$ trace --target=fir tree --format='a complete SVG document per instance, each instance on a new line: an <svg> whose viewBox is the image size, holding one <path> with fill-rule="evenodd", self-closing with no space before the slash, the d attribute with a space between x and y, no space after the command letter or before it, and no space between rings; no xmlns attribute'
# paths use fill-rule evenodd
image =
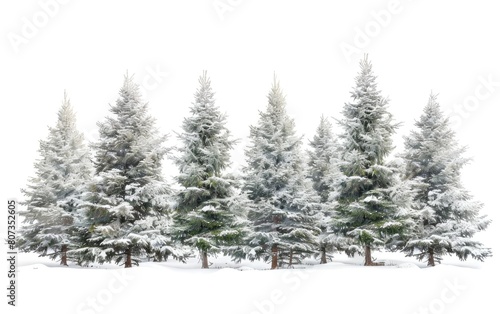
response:
<svg viewBox="0 0 500 314"><path fill-rule="evenodd" d="M455 138L455 134L450 128L448 119L444 117L437 100L437 96L432 93L420 119L415 123L417 130L411 132L409 136L405 137L405 152L403 156L406 162L406 178L413 182L415 193L413 204L416 214L417 228L404 249L411 256L415 256L420 260L426 260L429 266L433 266L441 260L441 256L448 254L456 254L462 261L470 257L482 261L491 254L491 250L483 247L481 243L472 239L473 235L479 231L484 230L492 222L484 216L480 216L480 211L484 204L474 200L471 195L462 185L460 181L460 171L471 159L463 157L466 148L459 146Z"/></svg>
<svg viewBox="0 0 500 314"><path fill-rule="evenodd" d="M401 197L395 194L401 191L398 185L397 168L387 163L386 158L393 149L391 138L397 126L387 108L388 100L382 97L377 87L370 62L366 56L360 63L361 70L355 81L356 85L351 93L352 101L345 104L342 112L343 116L339 123L343 130L340 136L342 140L342 151L340 169L343 173L343 177L338 184L337 201L333 226L335 234L347 237L348 246L345 251L350 255L357 253L365 255L365 266L376 265L373 261L371 255L371 249L388 245L399 238L409 223L406 213L395 200Z"/></svg>
<svg viewBox="0 0 500 314"><path fill-rule="evenodd" d="M265 112L260 112L260 117L257 126L251 126L250 135L250 144L246 151L247 166L244 170L246 177L243 189L253 203L249 209L248 218L253 224L253 231L248 238L248 242L253 248L252 255L257 258L271 259L271 269L277 269L278 262L292 264L298 262L306 255L310 255L317 246L316 237L320 230L316 225L315 215L318 209L319 197L315 197L307 183L304 163L301 151L301 138L296 136L294 122L287 116L285 98L275 77L273 86L268 95L268 105Z"/></svg>
<svg viewBox="0 0 500 314"><path fill-rule="evenodd" d="M338 238L334 236L328 231L331 224L332 210L335 204L335 186L341 175L338 169L339 163L339 151L338 142L332 131L332 125L325 116L321 116L320 122L312 141L308 142L311 148L308 152L309 157L308 164L308 168L309 176L313 183L313 188L321 198L322 207L318 214L317 220L322 231L318 238L319 248L319 252L314 255L319 255L321 264L327 263L327 252L333 251L339 244L337 242Z"/></svg>
<svg viewBox="0 0 500 314"><path fill-rule="evenodd" d="M88 186L84 206L85 219L81 227L83 231L82 247L74 251L79 255L81 263L97 262L101 263L114 261L118 264L123 261L124 267L130 267L134 264L138 265L140 257L172 254L176 258L183 259L182 253L173 250L165 227L165 215L168 208L167 196L170 192L161 175L161 162L168 150L162 146L167 137L158 135L154 120L148 113L148 105L142 101L138 85L133 82L133 78L127 74L115 105L110 106L111 115L104 122L98 123L100 138L94 145L96 176Z"/></svg>
<svg viewBox="0 0 500 314"><path fill-rule="evenodd" d="M85 184L89 180L92 173L90 154L84 142L83 134L76 130L76 117L65 92L63 102L58 114L58 120L56 126L49 129L48 139L40 142L39 152L41 157L35 164L36 176L30 178L28 186L23 192L27 199L23 203L28 207L19 214L24 217L26 225L21 229L18 243L20 250L28 252L38 252L42 256L49 256L53 259L60 257L60 265L67 265L67 251L76 248L78 238L76 233L79 217L77 210Z"/></svg>
<svg viewBox="0 0 500 314"><path fill-rule="evenodd" d="M177 181L183 188L179 193L177 212L175 219L176 238L198 250L202 261L202 268L209 268L208 256L224 251L225 247L237 244L242 235L242 221L240 216L231 211L232 201L234 194L234 181L224 175L224 171L230 164L230 150L234 147L235 142L226 126L226 117L215 104L214 95L207 73L203 72L199 79L199 87L195 94L195 100L190 110L192 115L184 119L182 126L182 133L178 136L182 146L178 149L179 155L174 159L180 173L177 177Z"/></svg>

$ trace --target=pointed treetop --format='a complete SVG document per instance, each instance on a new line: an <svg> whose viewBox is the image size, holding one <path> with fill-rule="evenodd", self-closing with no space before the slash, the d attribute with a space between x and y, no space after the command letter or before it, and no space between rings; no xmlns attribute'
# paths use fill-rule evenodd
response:
<svg viewBox="0 0 500 314"><path fill-rule="evenodd" d="M437 98L438 94L436 94L431 91L431 93L429 96L428 102L426 106L424 108L424 115L431 116L435 116L437 120L443 118L443 115L440 109L440 106L438 102L437 103Z"/></svg>
<svg viewBox="0 0 500 314"><path fill-rule="evenodd" d="M380 96L380 91L377 90L376 76L373 74L372 65L371 61L369 59L367 54L365 54L364 57L360 62L360 71L355 79L356 86L351 93L351 97L354 99L361 99L369 95L372 97L375 96L375 97Z"/></svg>
<svg viewBox="0 0 500 314"><path fill-rule="evenodd" d="M369 58L368 54L364 54L363 60L362 58L360 61L360 66L362 70L363 71L367 73L371 73L372 71L372 64Z"/></svg>
<svg viewBox="0 0 500 314"><path fill-rule="evenodd" d="M64 90L64 97L62 103L62 105L58 112L58 119L57 126L58 128L67 130L71 129L75 126L76 122L76 116L73 110L68 97L66 90Z"/></svg>
<svg viewBox="0 0 500 314"><path fill-rule="evenodd" d="M69 106L70 102L67 94L67 91L68 90L64 89L63 103L63 105L68 104Z"/></svg>
<svg viewBox="0 0 500 314"><path fill-rule="evenodd" d="M270 94L273 93L282 95L282 89L281 89L279 80L276 73L274 71L273 78L273 83ZM283 97L284 99L284 96Z"/></svg>
<svg viewBox="0 0 500 314"><path fill-rule="evenodd" d="M276 73L274 73L273 80L273 84L271 89L268 95L268 102L267 113L269 114L276 113L274 114L279 114L284 111L285 111L286 101L278 79Z"/></svg>
<svg viewBox="0 0 500 314"><path fill-rule="evenodd" d="M324 145L324 140L334 142L334 140L332 130L333 125L332 124L326 116L323 113L320 118L320 122L313 137L313 140L309 140L309 143L314 146L317 145ZM321 144L318 143L321 142Z"/></svg>
<svg viewBox="0 0 500 314"><path fill-rule="evenodd" d="M326 132L330 132L328 133L331 134L331 129L333 125L332 124L324 114L322 114L320 118L320 123L317 130L320 131L320 129L322 133Z"/></svg>
<svg viewBox="0 0 500 314"><path fill-rule="evenodd" d="M199 82L201 86L208 86L210 85L211 81L207 74L207 70L203 70L202 74L199 78Z"/></svg>
<svg viewBox="0 0 500 314"><path fill-rule="evenodd" d="M202 106L208 105L212 106L215 105L214 93L211 87L211 81L207 74L205 69L202 74L199 78L198 81L200 85L197 90L195 94L195 106L191 108L192 113L198 112L197 105L204 105Z"/></svg>
<svg viewBox="0 0 500 314"><path fill-rule="evenodd" d="M129 74L127 69L126 72L124 76L124 82L121 90L120 93L125 95L128 94L130 98L131 97L135 98L139 102L141 98L142 97L139 86L138 84L134 82L134 74L130 75Z"/></svg>
<svg viewBox="0 0 500 314"><path fill-rule="evenodd" d="M437 102L437 96L440 94L434 93L431 89L431 92L429 96L428 102L426 106L426 107L433 106L439 106Z"/></svg>
<svg viewBox="0 0 500 314"><path fill-rule="evenodd" d="M448 118L444 116L444 114L441 110L437 98L438 94L431 92L428 102L424 108L423 113L418 121L416 121L415 125L420 128L438 128L448 133L452 134L454 133L449 127L449 122Z"/></svg>
<svg viewBox="0 0 500 314"><path fill-rule="evenodd" d="M359 62L360 69L361 69L356 80L359 78L364 76L373 77L373 82L376 78L377 77L373 75L373 70L372 63L369 58L368 54L365 54L363 58Z"/></svg>

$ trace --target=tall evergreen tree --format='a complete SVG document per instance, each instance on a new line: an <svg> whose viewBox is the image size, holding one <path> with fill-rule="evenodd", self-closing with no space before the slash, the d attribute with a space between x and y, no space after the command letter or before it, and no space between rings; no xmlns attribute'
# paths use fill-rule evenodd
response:
<svg viewBox="0 0 500 314"><path fill-rule="evenodd" d="M442 255L455 254L463 261L470 256L475 259L482 260L491 255L491 250L483 247L481 243L472 239L474 234L487 228L491 221L479 213L484 204L473 199L471 194L463 187L460 181L461 170L471 159L463 157L466 148L458 145L455 134L450 128L448 119L444 117L439 105L435 94L431 94L427 105L420 119L415 123L417 130L411 132L409 136L405 137L405 150L403 157L406 162L406 178L414 183L415 194L413 204L416 214L417 228L404 249L410 256L415 256L420 260L427 260L428 266L434 266L436 261L440 261Z"/></svg>
<svg viewBox="0 0 500 314"><path fill-rule="evenodd" d="M224 171L230 164L230 150L234 147L235 142L226 126L226 116L221 113L215 102L210 80L205 70L199 79L199 87L195 94L195 101L190 109L191 115L183 121L182 132L178 137L182 144L178 150L180 154L174 159L180 173L177 177L177 181L183 188L179 194L177 213L175 217L175 233L177 238L199 250L203 268L209 268L208 255L224 251L225 247L238 243L242 235L242 221L240 216L231 211L232 199L234 195L234 181L224 175Z"/></svg>
<svg viewBox="0 0 500 314"><path fill-rule="evenodd" d="M265 112L260 112L260 116L257 126L251 126L250 135L250 144L246 151L247 165L245 169L246 179L243 189L253 203L249 209L248 218L253 224L253 231L248 238L249 243L253 248L253 255L258 258L263 257L266 261L271 259L271 269L277 269L278 262L291 264L300 261L304 254L309 255L317 248L316 237L320 231L316 224L315 214L318 209L319 197L315 197L307 183L305 168L301 151L301 138L296 136L294 122L287 116L285 98L275 77L273 86L268 95L268 105Z"/></svg>
<svg viewBox="0 0 500 314"><path fill-rule="evenodd" d="M391 138L397 126L387 108L388 100L382 97L376 83L371 64L366 57L360 63L361 70L355 80L355 87L351 93L352 101L345 104L342 112L343 116L339 123L343 130L341 135L343 151L340 168L344 176L338 186L337 204L335 208L334 232L342 236L346 236L350 243L347 249L347 254L364 253L366 266L375 265L371 256L371 249L387 245L401 234L409 222L407 217L395 201L399 197L394 195L400 191L398 187L397 168L388 164L385 159L393 149Z"/></svg>
<svg viewBox="0 0 500 314"><path fill-rule="evenodd" d="M36 176L30 178L28 186L23 192L26 197L24 204L28 207L19 214L24 217L26 225L21 229L18 241L19 248L23 251L39 253L43 256L49 256L53 259L60 257L60 265L67 265L67 251L75 248L77 244L76 226L80 217L77 213L77 208L80 202L84 186L92 174L92 168L89 151L84 143L84 137L76 128L76 117L65 92L63 102L58 114L57 126L49 129L48 139L40 142L39 152L41 157L35 164Z"/></svg>
<svg viewBox="0 0 500 314"><path fill-rule="evenodd" d="M138 85L133 82L133 78L127 74L115 105L110 106L111 115L104 122L98 123L100 138L94 145L96 153L95 158L96 176L88 186L83 207L86 218L82 227L84 231L82 247L74 251L79 255L80 262L85 264L96 261L100 263L114 261L118 263L124 262L126 268L138 263L141 257L148 255L156 256L161 252L183 258L170 250L170 240L164 229L165 212L168 208L167 197L170 192L161 175L161 162L168 150L162 146L167 137L158 135L154 120L148 113L148 105L142 101Z"/></svg>

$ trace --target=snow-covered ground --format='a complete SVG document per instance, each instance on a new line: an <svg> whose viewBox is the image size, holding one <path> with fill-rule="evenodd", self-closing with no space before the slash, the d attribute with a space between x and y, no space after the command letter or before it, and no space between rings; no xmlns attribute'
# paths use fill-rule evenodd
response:
<svg viewBox="0 0 500 314"><path fill-rule="evenodd" d="M229 314L314 313L368 313L403 314L408 313L497 314L499 310L497 303L499 278L493 258L483 263L473 261L461 262L451 257L446 257L442 264L432 268L397 253L374 252L374 257L386 263L385 267L362 267L362 259L336 255L332 262L320 266L317 261L311 260L292 269L269 270L269 263L244 261L240 264L233 263L226 257L211 258L211 269L204 270L196 257L183 264L173 260L161 263L146 262L137 267L125 269L113 264L96 265L86 268L75 265L60 267L57 262L31 254L20 254L18 269L18 306L14 309L3 301L1 313L41 313L62 314L83 313L225 313Z"/></svg>

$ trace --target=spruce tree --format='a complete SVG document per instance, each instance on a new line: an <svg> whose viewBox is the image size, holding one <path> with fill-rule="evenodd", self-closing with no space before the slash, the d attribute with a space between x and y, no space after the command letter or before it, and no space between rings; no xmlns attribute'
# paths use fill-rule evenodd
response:
<svg viewBox="0 0 500 314"><path fill-rule="evenodd" d="M85 217L81 229L83 234L81 248L75 250L83 264L94 262L102 263L114 261L118 264L122 262L126 268L138 264L141 257L173 254L174 257L183 258L183 254L170 250L171 244L165 229L165 216L168 206L169 187L163 180L161 172L161 163L168 150L162 146L167 137L159 135L154 120L148 113L148 105L142 101L138 85L133 82L133 77L126 74L117 101L110 108L111 115L103 122L98 123L100 137L94 145L96 176L88 185L83 206Z"/></svg>
<svg viewBox="0 0 500 314"><path fill-rule="evenodd" d="M342 143L342 148L340 169L343 175L337 187L337 203L335 207L335 216L333 224L334 233L347 239L346 252L350 255L357 253L365 255L365 266L378 265L372 261L371 253L372 249L383 247L400 238L408 223L408 217L396 201L400 197L394 194L399 192L397 167L387 163L386 158L393 149L392 138L398 125L393 122L392 115L387 111L388 100L382 97L376 83L371 64L366 57L360 63L361 70L355 80L355 86L351 94L352 101L345 104L342 112L343 117L339 122L342 129L340 136Z"/></svg>
<svg viewBox="0 0 500 314"><path fill-rule="evenodd" d="M248 237L248 243L253 247L252 254L255 258L271 259L271 269L278 269L278 263L282 264L286 263L290 266L298 262L304 257L313 253L317 246L316 236L320 231L316 224L316 215L319 205L319 197L315 196L306 179L304 159L301 150L301 138L296 136L294 122L287 114L285 98L275 77L273 85L268 95L268 105L266 111L260 112L260 116L257 126L251 126L250 133L250 143L246 151L247 166L245 168L245 182L243 188L252 202L249 208L248 218L253 224L253 231Z"/></svg>
<svg viewBox="0 0 500 314"><path fill-rule="evenodd" d="M327 202L334 187L331 181L333 172L338 160L338 143L332 132L332 125L327 118L322 115L318 126L316 130L316 134L313 136L313 140L309 142L311 148L308 152L309 159L308 162L309 176L312 180L314 190L320 195L322 204L323 203Z"/></svg>
<svg viewBox="0 0 500 314"><path fill-rule="evenodd" d="M182 144L177 150L179 154L174 158L180 173L176 178L182 189L178 195L177 211L174 221L176 238L198 250L202 261L202 268L209 268L208 256L222 252L232 245L238 245L243 233L241 216L231 210L234 193L234 181L224 175L224 171L230 164L230 152L236 142L231 139L231 134L226 125L226 117L215 104L214 93L211 87L211 82L205 70L199 79L199 87L195 94L195 100L190 109L191 115L183 120L182 132L177 136Z"/></svg>
<svg viewBox="0 0 500 314"><path fill-rule="evenodd" d="M327 253L333 251L339 244L337 242L338 238L332 235L330 231L331 220L335 201L335 186L341 175L338 169L339 163L339 151L338 142L332 131L332 125L327 118L322 115L315 134L309 144L311 148L308 152L309 157L308 162L308 176L312 179L314 189L321 198L322 207L318 214L317 220L322 231L318 238L319 248L319 252L314 255L320 255L320 264L327 263Z"/></svg>
<svg viewBox="0 0 500 314"><path fill-rule="evenodd" d="M67 252L77 246L78 238L76 232L80 217L77 211L85 185L92 173L92 168L89 151L84 143L84 137L76 128L76 116L65 92L63 102L58 114L57 126L49 128L48 140L40 141L39 153L41 158L35 163L36 175L29 179L28 187L23 192L27 199L22 203L28 207L19 214L25 218L18 240L19 249L28 252L36 252L43 256L49 256L53 259L60 257L60 265L67 265Z"/></svg>
<svg viewBox="0 0 500 314"><path fill-rule="evenodd" d="M413 202L413 207L415 211L416 227L404 250L411 256L415 256L420 260L426 260L429 266L434 266L436 262L440 262L442 255L456 254L462 261L470 257L482 261L491 254L491 250L483 247L481 243L472 239L475 233L487 228L491 221L479 213L484 204L474 200L472 196L462 185L460 181L460 175L462 168L471 160L463 156L466 149L458 144L455 133L451 130L448 119L442 113L435 94L431 94L421 117L415 124L417 130L411 132L409 136L405 137L405 151L403 155L406 166L405 177L413 183L415 194Z"/></svg>

